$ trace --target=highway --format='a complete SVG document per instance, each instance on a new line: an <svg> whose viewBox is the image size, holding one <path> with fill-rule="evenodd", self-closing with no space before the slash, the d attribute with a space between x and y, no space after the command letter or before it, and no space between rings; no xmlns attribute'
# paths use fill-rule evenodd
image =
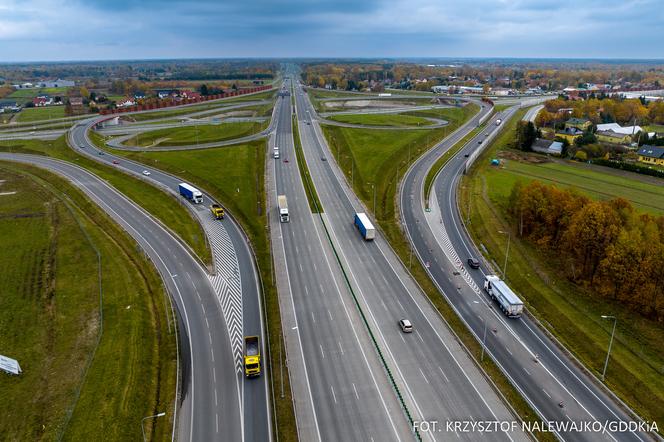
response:
<svg viewBox="0 0 664 442"><path fill-rule="evenodd" d="M293 144L291 96L279 98L275 111L276 131L271 140L271 146L279 146L281 159L268 159L269 176L270 224L283 324L300 441L370 441L413 440L411 430L357 311L329 245L325 232L318 216L311 213L300 176ZM280 223L276 205L277 194L287 195L291 222Z"/></svg>
<svg viewBox="0 0 664 442"><path fill-rule="evenodd" d="M479 119L491 111L485 104L479 115L424 155L410 168L403 180L399 199L403 221L417 254L441 292L480 342L484 339L486 329L486 350L517 389L544 420L566 423L620 421L632 420L610 394L582 370L543 332L529 315L516 319L507 319L482 290L484 275L494 272L483 262L480 270L465 269L465 262L468 257L482 256L467 235L457 207L456 188L468 161L473 159L479 146L484 145L502 128L493 123L498 117L505 121L515 113L516 106L497 114L481 132L467 143L443 168L435 180L429 204L430 212L425 211L424 191L423 186L427 172L438 158L478 124ZM554 431L561 440L649 440L648 436L642 434L562 431Z"/></svg>
<svg viewBox="0 0 664 442"><path fill-rule="evenodd" d="M348 273L351 286L375 336L414 420L460 421L495 420L515 420L512 414L462 347L420 290L410 278L394 253L379 233L374 242L364 242L353 225L354 211L363 211L361 204L352 194L335 163L315 118L315 110L300 86L295 87L297 118L305 156L317 191L325 211L322 217L328 229L344 270ZM449 440L452 436L464 440L477 440L478 434L458 432L454 434L429 432L422 434L423 440ZM510 433L499 432L482 434L482 438L488 440L527 440L527 435L518 430ZM396 324L400 318L408 318L414 323L415 333L404 335Z"/></svg>

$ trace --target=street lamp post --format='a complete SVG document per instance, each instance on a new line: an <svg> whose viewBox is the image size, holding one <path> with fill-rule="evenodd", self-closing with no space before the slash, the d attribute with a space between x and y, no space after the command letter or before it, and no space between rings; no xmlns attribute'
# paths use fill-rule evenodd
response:
<svg viewBox="0 0 664 442"><path fill-rule="evenodd" d="M484 323L484 331L482 345L481 357L481 361L483 362L484 352L485 354L486 340L487 324L485 320Z"/></svg>
<svg viewBox="0 0 664 442"><path fill-rule="evenodd" d="M617 318L614 316L606 315L602 315L601 318L606 319L613 319L614 323L612 329L612 331L608 349L602 374L602 381L604 381L609 359L615 332L617 322Z"/></svg>
<svg viewBox="0 0 664 442"><path fill-rule="evenodd" d="M144 442L146 442L146 436L144 430L144 421L148 419L161 417L165 416L166 412L162 412L155 415L144 417L141 421L141 426L143 437Z"/></svg>
<svg viewBox="0 0 664 442"><path fill-rule="evenodd" d="M507 245L505 258L503 270L503 280L507 279L506 278L506 269L510 247L511 237L511 232L507 231L508 232L500 231L499 232L499 233L508 235L508 241Z"/></svg>
<svg viewBox="0 0 664 442"><path fill-rule="evenodd" d="M370 185L371 185L373 193L373 212L375 218L376 216L376 194L375 183L366 183Z"/></svg>

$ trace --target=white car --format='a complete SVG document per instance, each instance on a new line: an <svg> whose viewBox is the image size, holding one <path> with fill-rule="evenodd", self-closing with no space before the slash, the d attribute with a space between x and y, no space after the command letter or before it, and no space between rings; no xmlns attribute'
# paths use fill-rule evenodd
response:
<svg viewBox="0 0 664 442"><path fill-rule="evenodd" d="M402 332L407 333L412 333L413 329L413 327L411 323L408 319L401 319L398 324L402 331Z"/></svg>
<svg viewBox="0 0 664 442"><path fill-rule="evenodd" d="M146 170L144 170L143 169L142 174L146 176L150 176L151 175L150 171Z"/></svg>

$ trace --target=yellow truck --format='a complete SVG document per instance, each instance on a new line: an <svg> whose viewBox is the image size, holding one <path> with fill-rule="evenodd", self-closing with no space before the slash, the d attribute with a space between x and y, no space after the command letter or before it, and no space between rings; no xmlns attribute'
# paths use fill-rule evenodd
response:
<svg viewBox="0 0 664 442"><path fill-rule="evenodd" d="M260 360L260 353L259 336L246 336L244 339L244 357L245 375L248 377L260 376L261 371Z"/></svg>
<svg viewBox="0 0 664 442"><path fill-rule="evenodd" d="M219 220L224 219L225 213L224 209L219 205L217 204L211 204L210 209L214 217Z"/></svg>

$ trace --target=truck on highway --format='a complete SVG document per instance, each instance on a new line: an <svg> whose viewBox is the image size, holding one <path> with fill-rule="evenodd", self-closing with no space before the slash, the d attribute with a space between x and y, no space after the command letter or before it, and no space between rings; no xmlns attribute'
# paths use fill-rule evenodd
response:
<svg viewBox="0 0 664 442"><path fill-rule="evenodd" d="M367 241L373 240L375 237L375 229L368 217L365 213L355 213L354 223L356 227L357 227L363 238Z"/></svg>
<svg viewBox="0 0 664 442"><path fill-rule="evenodd" d="M502 311L509 317L517 318L521 316L523 309L523 303L504 282L497 275L486 275L484 285L484 290L489 294L492 299L497 301Z"/></svg>
<svg viewBox="0 0 664 442"><path fill-rule="evenodd" d="M184 196L186 198L194 203L198 204L203 202L203 198L202 194L199 190L192 186L186 183L180 183L178 187L180 195Z"/></svg>
<svg viewBox="0 0 664 442"><path fill-rule="evenodd" d="M259 336L246 336L244 339L244 361L245 375L248 377L260 376L261 371L260 362L260 353Z"/></svg>
<svg viewBox="0 0 664 442"><path fill-rule="evenodd" d="M278 205L280 220L280 222L284 223L285 222L289 222L289 213L288 208L287 199L285 195L278 195Z"/></svg>
<svg viewBox="0 0 664 442"><path fill-rule="evenodd" d="M210 209L215 219L220 220L224 219L225 213L224 209L218 204L211 204Z"/></svg>

